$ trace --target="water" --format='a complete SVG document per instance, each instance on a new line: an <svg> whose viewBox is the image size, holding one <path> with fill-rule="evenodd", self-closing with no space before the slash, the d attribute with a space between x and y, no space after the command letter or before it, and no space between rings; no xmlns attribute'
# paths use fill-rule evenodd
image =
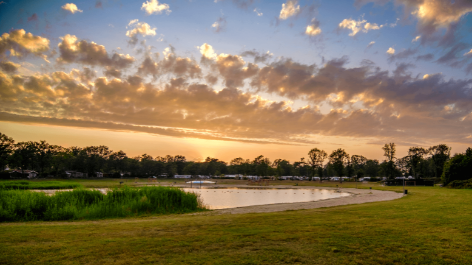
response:
<svg viewBox="0 0 472 265"><path fill-rule="evenodd" d="M209 209L221 209L259 205L283 203L308 202L348 196L350 193L340 192L336 192L335 190L315 189L235 189L198 189L184 188L184 191L189 192L193 192L200 195L203 202Z"/></svg>

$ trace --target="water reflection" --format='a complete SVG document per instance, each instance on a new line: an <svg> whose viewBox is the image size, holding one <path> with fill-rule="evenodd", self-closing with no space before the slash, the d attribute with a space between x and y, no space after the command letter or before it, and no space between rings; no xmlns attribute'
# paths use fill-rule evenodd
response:
<svg viewBox="0 0 472 265"><path fill-rule="evenodd" d="M183 190L187 192L193 192L200 195L205 205L211 209L221 209L259 205L283 203L308 202L341 197L350 195L348 194L350 193L338 192L334 190L316 189L198 189L184 188Z"/></svg>

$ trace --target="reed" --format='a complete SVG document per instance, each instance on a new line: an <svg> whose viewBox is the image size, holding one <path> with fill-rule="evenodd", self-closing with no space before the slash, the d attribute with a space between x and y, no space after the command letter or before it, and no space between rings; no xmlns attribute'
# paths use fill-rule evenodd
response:
<svg viewBox="0 0 472 265"><path fill-rule="evenodd" d="M67 220L86 220L147 215L159 214L186 213L205 210L197 195L193 193L187 193L178 188L168 187L150 187L132 188L125 186L126 187L110 190L106 195L97 190L92 190L78 189L71 191L61 191L57 192L51 196L41 192L35 192L24 190L0 190L0 222L23 221L33 221L42 220L46 221Z"/></svg>

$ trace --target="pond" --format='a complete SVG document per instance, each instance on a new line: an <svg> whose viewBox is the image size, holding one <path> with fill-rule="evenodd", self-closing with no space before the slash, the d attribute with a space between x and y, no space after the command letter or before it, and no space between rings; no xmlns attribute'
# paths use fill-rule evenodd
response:
<svg viewBox="0 0 472 265"><path fill-rule="evenodd" d="M207 189L200 189L184 188L183 190L187 192L193 192L200 195L203 202L209 209L221 209L270 204L286 203L305 202L315 201L348 196L351 194L344 192L337 192L336 190L316 189L245 189L241 188Z"/></svg>

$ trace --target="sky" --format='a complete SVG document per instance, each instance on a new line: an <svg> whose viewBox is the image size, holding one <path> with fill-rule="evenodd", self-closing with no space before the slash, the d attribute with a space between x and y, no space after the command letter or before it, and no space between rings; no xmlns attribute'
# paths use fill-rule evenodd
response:
<svg viewBox="0 0 472 265"><path fill-rule="evenodd" d="M184 155L189 160L201 161L208 156L228 161L237 157L252 159L260 155L273 159L280 158L297 161L315 147L330 152L338 148L373 159L383 160L382 144L394 142L397 146L397 157L406 156L409 147L448 144L454 153L464 152L472 143L472 0L349 0L330 1L198 0L130 1L108 0L80 1L26 1L2 0L0 4L0 131L18 141L45 141L64 146L108 145L113 151L123 150L131 157L146 153L153 156Z"/></svg>

